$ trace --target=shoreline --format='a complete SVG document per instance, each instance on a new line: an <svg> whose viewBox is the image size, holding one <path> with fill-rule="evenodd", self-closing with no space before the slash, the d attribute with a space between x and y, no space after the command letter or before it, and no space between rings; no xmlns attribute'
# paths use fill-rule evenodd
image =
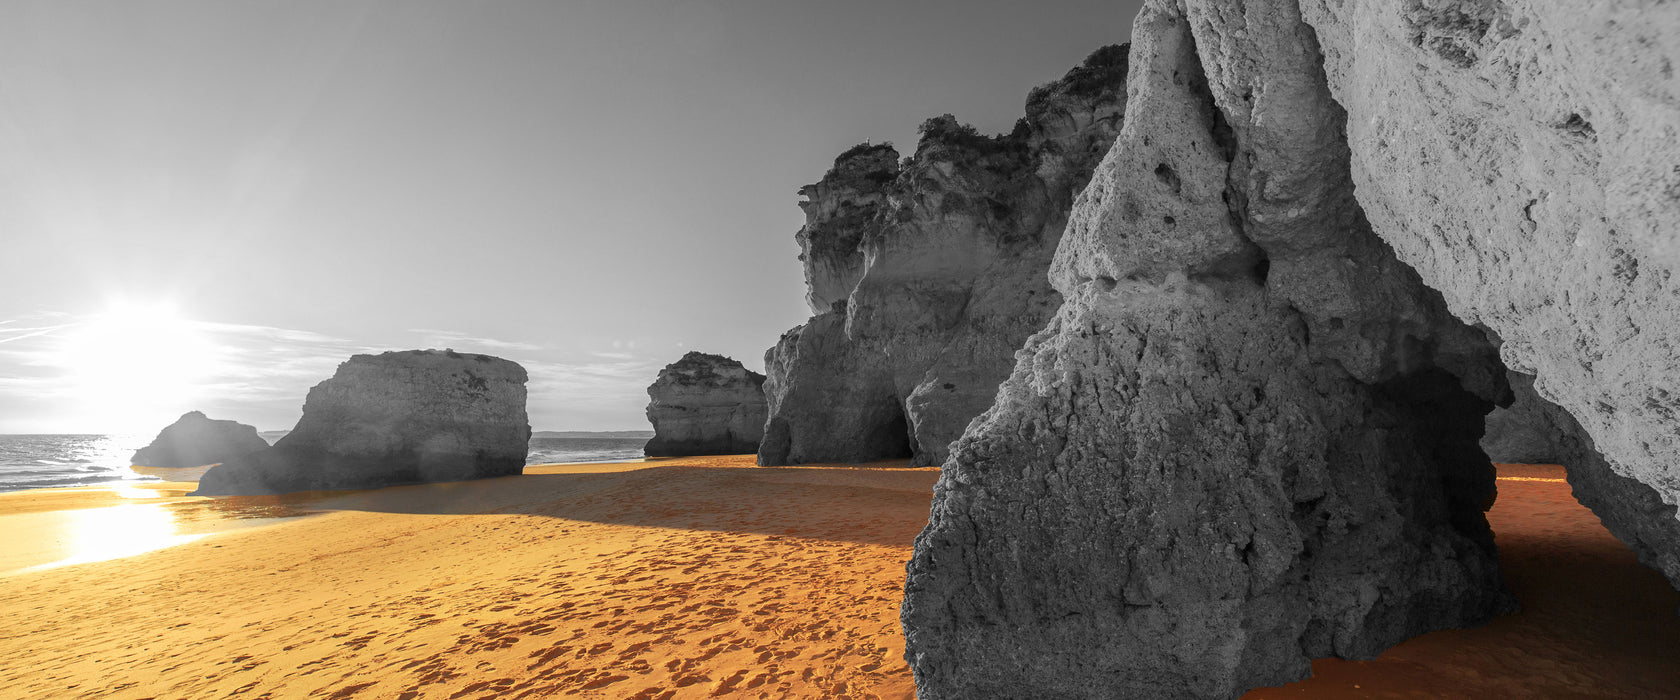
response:
<svg viewBox="0 0 1680 700"><path fill-rule="evenodd" d="M903 462L862 466L758 467L746 456L533 465L518 477L276 497L187 497L182 482L148 484L155 495L128 499L93 486L0 493L0 523L12 544L42 533L20 528L26 517L75 517L139 505L165 511L197 537L127 557L0 575L0 603L16 631L0 643L0 683L25 697L219 697L238 693L355 698L539 697L560 693L602 698L783 697L913 698L898 617L905 560L926 519L938 468L908 468ZM1372 661L1318 660L1312 680L1250 691L1250 699L1540 696L1645 697L1680 685L1680 628L1673 619L1680 597L1575 503L1558 467L1502 464L1493 521L1508 583L1524 607L1479 629L1438 631L1403 642Z"/></svg>

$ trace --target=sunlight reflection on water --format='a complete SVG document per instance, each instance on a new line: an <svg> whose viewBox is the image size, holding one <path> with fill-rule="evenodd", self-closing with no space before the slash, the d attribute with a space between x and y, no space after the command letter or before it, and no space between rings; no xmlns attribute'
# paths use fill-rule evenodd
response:
<svg viewBox="0 0 1680 700"><path fill-rule="evenodd" d="M162 504L136 504L102 508L67 511L54 513L65 520L58 544L67 557L53 562L29 567L24 571L34 571L132 556L155 550L187 543L204 537L209 533L187 534L179 532L175 516Z"/></svg>
<svg viewBox="0 0 1680 700"><path fill-rule="evenodd" d="M320 513L310 506L310 495L297 495L170 500L160 503L135 503L109 507L0 515L0 569L6 576L129 557L188 543L210 535L244 529ZM151 489L113 488L120 496L130 499L168 498L167 494Z"/></svg>

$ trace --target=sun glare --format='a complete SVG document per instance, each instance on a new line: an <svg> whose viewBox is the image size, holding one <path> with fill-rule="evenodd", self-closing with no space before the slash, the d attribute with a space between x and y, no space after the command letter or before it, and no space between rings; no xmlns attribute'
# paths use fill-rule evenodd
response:
<svg viewBox="0 0 1680 700"><path fill-rule="evenodd" d="M197 323L183 318L174 307L164 304L123 303L112 306L105 312L86 321L67 336L63 360L70 373L82 417L90 427L109 432L155 432L191 407L216 363L215 349Z"/></svg>
<svg viewBox="0 0 1680 700"><path fill-rule="evenodd" d="M132 504L112 507L65 511L56 514L63 520L63 529L56 541L65 558L23 570L34 571L127 557L200 539L205 534L184 534L178 531L176 519L164 504Z"/></svg>

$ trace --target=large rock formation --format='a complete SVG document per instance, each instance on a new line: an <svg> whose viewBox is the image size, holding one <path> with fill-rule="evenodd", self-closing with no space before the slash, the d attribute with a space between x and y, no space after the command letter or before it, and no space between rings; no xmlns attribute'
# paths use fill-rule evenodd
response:
<svg viewBox="0 0 1680 700"><path fill-rule="evenodd" d="M431 350L354 356L339 366L334 376L310 389L299 423L271 448L212 468L201 479L196 495L241 495L376 487L409 483L452 481L520 474L524 466L530 432L526 411L526 371L516 363L490 356Z"/></svg>
<svg viewBox="0 0 1680 700"><path fill-rule="evenodd" d="M655 435L644 448L646 456L729 455L758 452L767 413L763 387L765 376L746 369L740 362L726 357L690 351L677 362L666 366L647 390L651 400L645 413L655 429Z"/></svg>
<svg viewBox="0 0 1680 700"><path fill-rule="evenodd" d="M1066 301L1049 326L1029 340L996 402L956 444L936 490L933 512L909 565L903 614L909 659L922 697L1236 697L1249 688L1303 678L1315 657L1369 658L1402 639L1433 629L1478 624L1511 607L1483 511L1494 497L1493 469L1478 446L1484 414L1507 395L1502 366L1485 334L1453 318L1444 302L1373 233L1354 195L1343 113L1327 89L1313 33L1290 0L1149 1L1136 21L1126 127L1076 207L1050 275Z"/></svg>
<svg viewBox="0 0 1680 700"><path fill-rule="evenodd" d="M1511 400L1502 365L1535 376L1532 411L1559 428L1558 449L1578 497L1647 562L1680 583L1679 436L1680 302L1670 275L1680 251L1680 4L1624 1L1577 5L1509 0L1148 0L1137 21L1126 129L1078 204L1051 274L1067 301L1049 326L1030 340L996 402L955 445L909 567L903 621L921 697L1223 697L1305 676L1313 656L1369 657L1402 638L1438 627L1475 624L1508 607L1482 510L1493 498L1490 466L1477 445L1484 413Z"/></svg>
<svg viewBox="0 0 1680 700"><path fill-rule="evenodd" d="M174 423L162 430L153 442L137 451L131 459L131 464L138 466L170 468L185 468L216 464L268 448L270 444L260 436L254 427L229 420L212 420L201 412L193 411L183 415Z"/></svg>
<svg viewBox="0 0 1680 700"><path fill-rule="evenodd" d="M1680 298L1672 273L1680 254L1680 4L1623 0L1582 4L1505 0L1410 0L1403 2L1301 0L1302 11L1322 42L1330 89L1350 114L1348 138L1358 195L1378 233L1444 297L1455 314L1498 335L1504 361L1511 369L1536 376L1535 391L1578 420L1613 479L1580 479L1568 460L1577 495L1616 533L1643 532L1654 538L1628 542L1680 587L1680 540L1653 534L1678 530L1674 506L1680 499ZM1663 507L1605 508L1612 503L1659 504Z"/></svg>
<svg viewBox="0 0 1680 700"><path fill-rule="evenodd" d="M1021 341L1044 324L1061 300L1044 277L1073 201L1117 133L1125 100L1126 47L1102 48L1061 80L1034 90L1027 100L1026 115L1009 135L983 136L947 115L925 122L915 155L901 163L891 145L861 145L842 154L821 182L802 188L807 224L799 235L813 319L787 333L767 355L769 417L759 462L771 465L913 457L916 464L938 464L969 421L990 405Z"/></svg>

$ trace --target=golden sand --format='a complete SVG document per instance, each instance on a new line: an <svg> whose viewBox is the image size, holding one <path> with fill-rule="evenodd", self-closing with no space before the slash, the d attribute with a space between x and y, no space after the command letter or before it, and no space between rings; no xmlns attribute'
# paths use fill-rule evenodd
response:
<svg viewBox="0 0 1680 700"><path fill-rule="evenodd" d="M904 560L926 517L937 469L755 468L745 456L527 468L525 477L306 496L207 499L182 496L189 484L150 485L150 492L74 489L0 494L0 695L24 697L205 698L481 698L912 697L898 622ZM1437 632L1403 643L1374 662L1319 661L1313 680L1249 694L1252 698L1571 697L1656 697L1680 686L1680 625L1673 616L1680 599L1571 499L1559 471L1505 469L1500 501L1491 514L1511 585L1525 609L1479 630ZM133 531L136 550L108 560L53 566L54 562L92 558L60 535L87 522ZM133 505L160 510L173 525L162 530L123 525Z"/></svg>
<svg viewBox="0 0 1680 700"><path fill-rule="evenodd" d="M320 511L315 515L209 536L137 556L0 577L6 635L0 641L0 688L23 697L214 698L513 698L576 694L588 697L911 697L913 685L903 660L897 608L910 543L925 521L936 469L757 469L747 456L619 465L533 467L525 476L466 483L391 488L281 504L258 499L179 499L169 508L198 508L211 500ZM24 494L0 501L0 508L31 500Z"/></svg>

